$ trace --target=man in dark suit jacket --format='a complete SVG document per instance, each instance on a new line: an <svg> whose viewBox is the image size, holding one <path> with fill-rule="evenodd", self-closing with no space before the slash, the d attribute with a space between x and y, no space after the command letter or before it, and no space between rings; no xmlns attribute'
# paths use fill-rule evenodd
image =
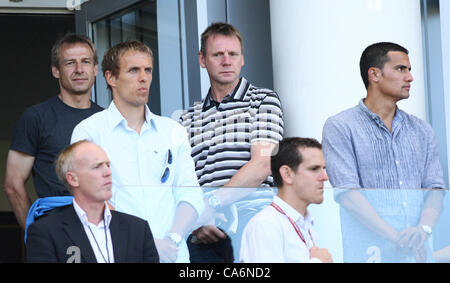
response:
<svg viewBox="0 0 450 283"><path fill-rule="evenodd" d="M73 204L55 209L29 226L26 245L28 262L153 262L159 262L159 258L151 231L147 222L137 217L115 211L111 211L106 202L112 197L111 186L111 172L109 168L109 159L101 148L93 143L86 141L81 141L71 145L64 150L57 159L56 168L58 176L72 192L74 196Z"/></svg>

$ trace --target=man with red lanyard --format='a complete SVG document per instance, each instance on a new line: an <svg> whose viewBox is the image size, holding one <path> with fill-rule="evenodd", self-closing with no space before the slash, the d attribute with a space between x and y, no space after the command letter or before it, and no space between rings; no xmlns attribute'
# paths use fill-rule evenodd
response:
<svg viewBox="0 0 450 283"><path fill-rule="evenodd" d="M319 204L323 202L324 182L329 179L325 171L325 162L320 143L314 139L304 138L286 138L280 142L277 154L271 157L271 167L274 180L279 189L271 205L266 207L250 220L243 233L240 254L240 262L332 262L332 257L326 248L320 248L315 245L315 235L312 229L313 223L311 216L307 210L309 204Z"/></svg>

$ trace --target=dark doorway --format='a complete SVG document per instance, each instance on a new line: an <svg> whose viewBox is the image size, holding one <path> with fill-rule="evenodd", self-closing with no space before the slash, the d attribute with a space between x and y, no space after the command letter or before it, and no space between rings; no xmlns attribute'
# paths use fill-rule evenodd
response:
<svg viewBox="0 0 450 283"><path fill-rule="evenodd" d="M0 114L0 138L7 139L11 138L14 123L26 107L40 102L58 93L57 81L51 76L50 59L50 49L58 37L66 33L75 31L74 16L70 15L0 14L0 33L2 37L0 48L1 59L0 78L0 91L2 99Z"/></svg>
<svg viewBox="0 0 450 283"><path fill-rule="evenodd" d="M56 39L66 33L75 31L75 19L73 14L0 14L0 97L1 101L0 106L0 183L3 187L7 153L15 124L21 114L27 107L41 102L52 96L58 94L59 88L57 80L52 77L50 63L50 50ZM3 189L0 189L0 244L0 262L13 262L22 261L24 253L23 234L16 221ZM37 198L29 180L27 188L32 199Z"/></svg>

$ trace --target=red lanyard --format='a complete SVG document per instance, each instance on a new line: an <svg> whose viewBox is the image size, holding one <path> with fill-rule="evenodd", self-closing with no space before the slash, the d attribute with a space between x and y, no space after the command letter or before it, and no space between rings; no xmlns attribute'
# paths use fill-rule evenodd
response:
<svg viewBox="0 0 450 283"><path fill-rule="evenodd" d="M286 216L292 225L302 241L303 241L306 246L308 246L307 245L306 241L297 224L287 215L286 214L278 205L273 202L271 204L272 208L273 207L280 213ZM308 231L310 235L312 242L312 236L310 232L311 231ZM314 243L313 244L314 246Z"/></svg>

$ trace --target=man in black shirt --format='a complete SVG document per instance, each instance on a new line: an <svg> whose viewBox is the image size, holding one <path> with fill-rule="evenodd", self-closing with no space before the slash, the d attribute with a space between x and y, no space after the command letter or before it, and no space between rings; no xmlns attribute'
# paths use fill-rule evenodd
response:
<svg viewBox="0 0 450 283"><path fill-rule="evenodd" d="M54 161L61 150L70 144L70 140L73 129L79 122L97 112L103 109L90 100L91 94L91 89L98 71L98 61L95 46L89 38L81 35L68 34L55 43L51 52L52 75L59 81L60 93L44 102L27 108L17 122L8 154L4 187L19 224L24 228L28 211L31 205L31 201L24 185L32 172L35 189L38 197L69 195L68 191L58 179L55 172Z"/></svg>

